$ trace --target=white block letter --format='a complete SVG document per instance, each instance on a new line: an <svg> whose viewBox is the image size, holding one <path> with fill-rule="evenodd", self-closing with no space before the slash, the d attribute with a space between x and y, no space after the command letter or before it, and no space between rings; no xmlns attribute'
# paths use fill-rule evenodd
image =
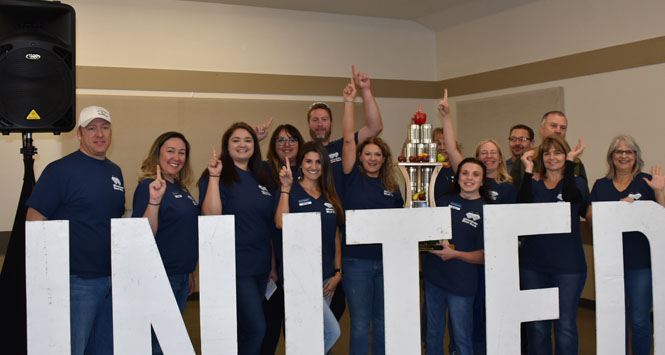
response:
<svg viewBox="0 0 665 355"><path fill-rule="evenodd" d="M665 259L660 257L660 253L665 247L665 208L651 201L638 201L633 203L623 202L593 202L593 228L596 298L596 316L597 354L623 354L625 350L625 319L622 232L637 231L642 233L649 239L651 254L653 294L654 333L654 350L657 355L661 346L661 335L665 335L665 325L661 318L662 306L665 301L665 285L660 273L665 271Z"/></svg>
<svg viewBox="0 0 665 355"><path fill-rule="evenodd" d="M235 238L234 215L225 215L223 216L199 216L199 257L201 344L202 354L237 354L237 336Z"/></svg>
<svg viewBox="0 0 665 355"><path fill-rule="evenodd" d="M152 325L164 354L191 354L195 353L176 302L151 230L146 218L111 219L111 245L114 354L150 354L152 349L150 326Z"/></svg>
<svg viewBox="0 0 665 355"><path fill-rule="evenodd" d="M524 322L548 319L555 319L559 317L558 288L539 289L519 291L518 236L554 233L569 233L571 228L570 203L539 203L531 204L484 205L484 237L486 282L487 354L520 354L520 323Z"/></svg>
<svg viewBox="0 0 665 355"><path fill-rule="evenodd" d="M71 353L70 329L70 299L69 276L69 221L64 221L26 222L25 238L26 244L26 266L27 346L29 354L60 354L65 355ZM3 293L11 290L2 290Z"/></svg>
<svg viewBox="0 0 665 355"><path fill-rule="evenodd" d="M356 210L346 211L346 244L361 244L382 243L383 258L385 325L385 343L386 354L417 354L421 353L420 330L420 312L418 265L418 242L432 240L451 239L451 228L450 211L448 207L439 208Z"/></svg>

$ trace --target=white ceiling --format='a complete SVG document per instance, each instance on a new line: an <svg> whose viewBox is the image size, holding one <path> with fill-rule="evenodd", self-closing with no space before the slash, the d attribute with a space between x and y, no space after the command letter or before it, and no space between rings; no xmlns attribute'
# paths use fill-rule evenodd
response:
<svg viewBox="0 0 665 355"><path fill-rule="evenodd" d="M440 30L471 21L509 9L540 0L404 0L182 0L189 1L207 2L280 9L376 17L415 21L435 31Z"/></svg>

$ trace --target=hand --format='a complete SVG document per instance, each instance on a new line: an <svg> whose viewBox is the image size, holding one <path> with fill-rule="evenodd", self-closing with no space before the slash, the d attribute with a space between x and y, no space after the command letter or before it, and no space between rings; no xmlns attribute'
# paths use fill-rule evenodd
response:
<svg viewBox="0 0 665 355"><path fill-rule="evenodd" d="M620 201L628 202L632 202L631 203L635 201L634 199L629 197L625 197L625 198L620 199Z"/></svg>
<svg viewBox="0 0 665 355"><path fill-rule="evenodd" d="M152 204L160 204L165 192L166 188L166 182L162 179L160 166L158 164L156 167L156 176L154 180L149 184L149 202Z"/></svg>
<svg viewBox="0 0 665 355"><path fill-rule="evenodd" d="M222 168L222 164L221 160L218 159L215 146L212 149L212 157L209 161L208 165L208 169L209 175L214 176L220 176L221 174Z"/></svg>
<svg viewBox="0 0 665 355"><path fill-rule="evenodd" d="M655 191L653 192L665 190L665 177L662 172L662 168L659 166L652 166L651 171L652 179L650 180L644 178L645 182Z"/></svg>
<svg viewBox="0 0 665 355"><path fill-rule="evenodd" d="M350 83L347 84L343 91L343 94L344 100L349 101L353 101L357 95L357 91L355 87L354 79L355 78L351 77Z"/></svg>
<svg viewBox="0 0 665 355"><path fill-rule="evenodd" d="M269 274L269 279L273 280L276 284L279 280L279 276L277 270L273 269L272 268Z"/></svg>
<svg viewBox="0 0 665 355"><path fill-rule="evenodd" d="M580 138L577 145L569 152L567 156L567 160L571 161L575 161L577 157L581 155L585 147L585 145L582 139Z"/></svg>
<svg viewBox="0 0 665 355"><path fill-rule="evenodd" d="M440 100L438 108L438 110L440 113L444 118L449 116L450 112L450 107L448 101L448 94L447 89L448 88L444 89L444 97Z"/></svg>
<svg viewBox="0 0 665 355"><path fill-rule="evenodd" d="M267 136L270 127L273 121L273 117L269 117L268 121L262 124L255 126L254 129L255 132L259 141L263 139Z"/></svg>
<svg viewBox="0 0 665 355"><path fill-rule="evenodd" d="M188 296L190 296L194 293L195 287L195 280L192 272L189 275L189 287Z"/></svg>
<svg viewBox="0 0 665 355"><path fill-rule="evenodd" d="M449 241L445 240L439 244L444 248L440 250L436 250L428 251L431 253L440 257L442 260L447 261L456 258L456 250L450 247Z"/></svg>
<svg viewBox="0 0 665 355"><path fill-rule="evenodd" d="M282 167L279 173L279 177L282 188L283 191L287 191L288 192L293 183L293 176L288 156L286 159L286 165Z"/></svg>
<svg viewBox="0 0 665 355"><path fill-rule="evenodd" d="M341 274L337 272L336 272L334 276L329 279L325 284L323 288L323 295L325 298L329 298L333 296L336 288L341 280L342 278Z"/></svg>
<svg viewBox="0 0 665 355"><path fill-rule="evenodd" d="M533 173L534 164L533 159L534 154L535 156L535 150L530 150L526 152L525 152L520 159L525 168L525 172L529 173Z"/></svg>
<svg viewBox="0 0 665 355"><path fill-rule="evenodd" d="M354 79L355 77L355 82L357 83L358 87L361 91L369 90L371 85L369 75L363 72L357 72L355 66L356 65L352 65L352 75Z"/></svg>

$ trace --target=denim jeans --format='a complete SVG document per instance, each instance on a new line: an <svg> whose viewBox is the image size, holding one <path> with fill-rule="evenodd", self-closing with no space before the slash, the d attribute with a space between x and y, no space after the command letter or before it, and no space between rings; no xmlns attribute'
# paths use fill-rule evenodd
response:
<svg viewBox="0 0 665 355"><path fill-rule="evenodd" d="M189 290L189 273L182 274L177 274L167 275L170 284L172 289L178 306L181 314L183 313L185 308L188 296ZM161 354L163 353L156 337L154 331L152 331L152 350L153 354Z"/></svg>
<svg viewBox="0 0 665 355"><path fill-rule="evenodd" d="M473 355L473 308L474 296L461 296L448 292L437 286L425 280L425 292L427 321L426 352L427 355L444 355L443 346L446 327L446 310L451 320L452 332L455 339L456 354L461 355Z"/></svg>
<svg viewBox="0 0 665 355"><path fill-rule="evenodd" d="M652 332L650 316L653 302L652 293L652 274L651 269L624 269L624 280L626 303L626 354L628 354L629 342L628 332L629 324L632 330L632 351L633 355L651 354Z"/></svg>
<svg viewBox="0 0 665 355"><path fill-rule="evenodd" d="M370 353L369 343L370 325L372 330L372 340L371 355L385 355L384 303L383 266L382 259L368 259L343 257L343 267L344 271L343 284L347 298L350 315L350 355L365 355Z"/></svg>
<svg viewBox="0 0 665 355"><path fill-rule="evenodd" d="M335 343L341 335L341 332L339 324L335 316L330 307L332 297L323 297L323 309L324 331L324 346L325 350L324 354L327 354L329 350L333 347ZM323 286L328 280L329 279L324 279Z"/></svg>
<svg viewBox="0 0 665 355"><path fill-rule="evenodd" d="M262 343L266 330L266 324L263 309L263 303L267 282L267 276L259 275L261 276L238 276L236 282L238 341L238 355L254 355L260 353Z"/></svg>
<svg viewBox="0 0 665 355"><path fill-rule="evenodd" d="M586 273L566 274L520 269L521 283L524 289L534 289L558 287L559 291L559 320L536 321L527 323L528 345L528 354L533 355L544 354L548 355L552 354L552 341L551 337L552 325L554 326L555 344L555 354L578 354L577 311L580 297L586 281Z"/></svg>
<svg viewBox="0 0 665 355"><path fill-rule="evenodd" d="M76 275L70 275L70 308L71 330L71 350L73 355L93 354L100 355L113 355L112 308L111 277L84 278Z"/></svg>

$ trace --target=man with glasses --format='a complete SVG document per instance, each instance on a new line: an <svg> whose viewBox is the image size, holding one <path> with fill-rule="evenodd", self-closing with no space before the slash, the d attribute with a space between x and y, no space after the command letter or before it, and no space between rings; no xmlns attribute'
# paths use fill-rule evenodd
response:
<svg viewBox="0 0 665 355"><path fill-rule="evenodd" d="M564 113L560 111L549 111L543 115L540 127L540 133L541 139L555 135L561 136L565 141L568 125L567 119ZM513 179L513 182L518 188L521 184L522 178L524 174L524 168L520 159L517 159L510 170L510 173ZM585 180L588 184L585 168L581 160L578 157L576 160L575 175L579 176ZM534 159L534 178L539 178L539 176L536 172L540 171L540 161ZM534 156L537 157L539 146L535 148L536 152Z"/></svg>
<svg viewBox="0 0 665 355"><path fill-rule="evenodd" d="M506 160L506 169L510 172L514 163L518 161L524 152L532 148L535 142L534 139L534 133L531 128L523 124L519 124L512 127L509 134L509 144L512 156Z"/></svg>

